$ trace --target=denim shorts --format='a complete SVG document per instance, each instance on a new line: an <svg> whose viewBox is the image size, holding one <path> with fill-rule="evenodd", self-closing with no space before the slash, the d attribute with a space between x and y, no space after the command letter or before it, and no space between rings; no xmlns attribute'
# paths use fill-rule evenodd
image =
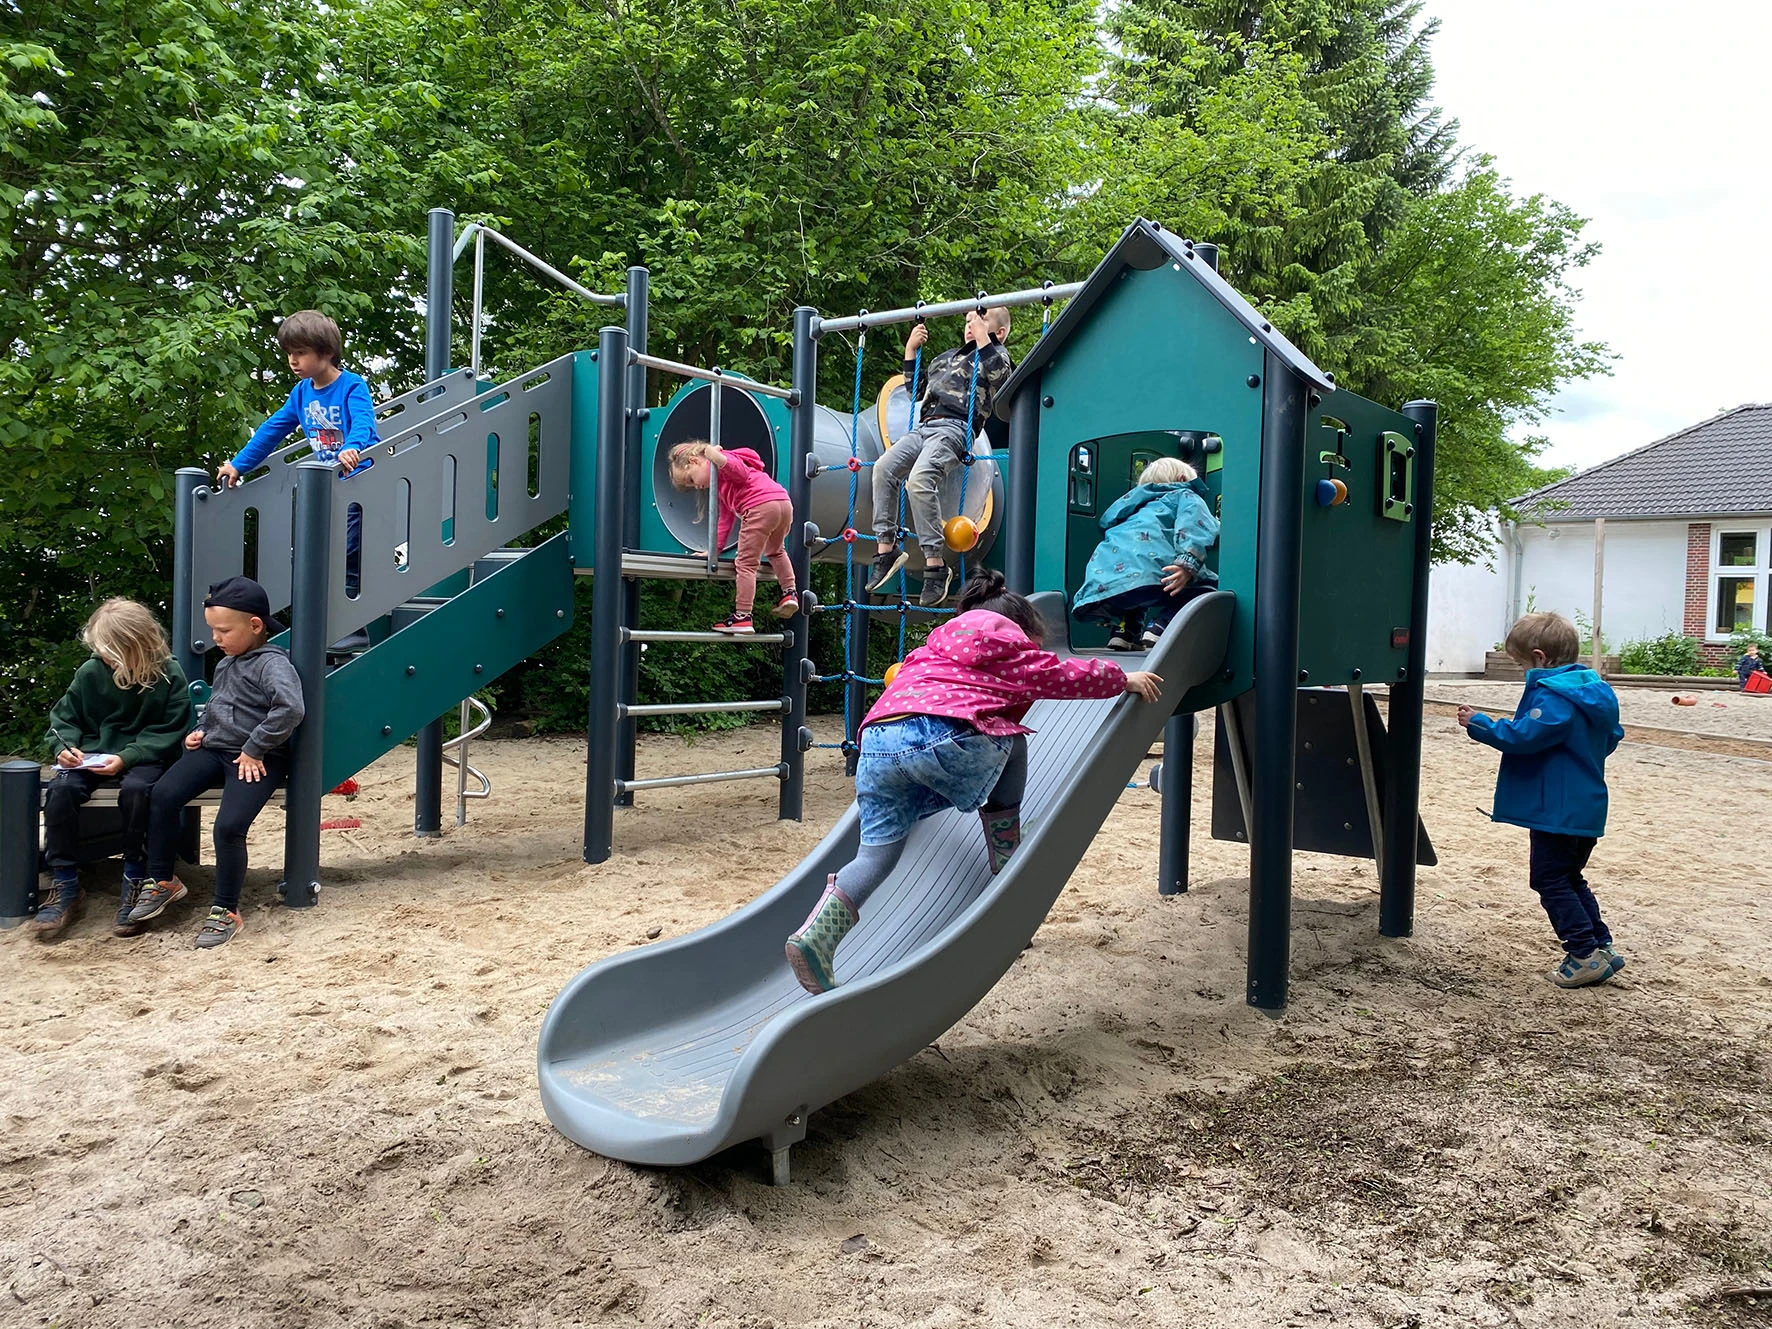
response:
<svg viewBox="0 0 1772 1329"><path fill-rule="evenodd" d="M1010 758L1014 738L981 734L963 721L935 716L912 715L903 719L875 724L863 729L856 781L856 794L861 816L861 844L886 845L906 838L916 821L951 807L965 812L976 811L989 797Z"/></svg>

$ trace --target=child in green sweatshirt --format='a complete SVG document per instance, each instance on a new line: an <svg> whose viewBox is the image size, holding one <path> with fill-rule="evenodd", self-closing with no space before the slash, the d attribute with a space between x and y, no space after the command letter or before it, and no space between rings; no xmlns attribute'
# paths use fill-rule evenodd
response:
<svg viewBox="0 0 1772 1329"><path fill-rule="evenodd" d="M147 816L151 787L177 755L194 716L184 672L171 655L165 633L151 611L137 602L115 597L100 604L81 630L81 640L94 654L77 671L67 691L51 711L47 739L59 771L44 795L45 857L55 880L53 894L38 909L32 927L43 938L60 934L72 920L82 898L78 874L79 809L101 785L116 784L124 828L124 874L115 934L129 936L143 929L127 920L145 882Z"/></svg>

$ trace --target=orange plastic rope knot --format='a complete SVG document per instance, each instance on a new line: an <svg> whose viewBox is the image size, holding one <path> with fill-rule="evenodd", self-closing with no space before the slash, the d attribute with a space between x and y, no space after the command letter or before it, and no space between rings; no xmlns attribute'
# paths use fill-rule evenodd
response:
<svg viewBox="0 0 1772 1329"><path fill-rule="evenodd" d="M887 667L883 675L883 681L885 685L891 686L900 669L900 663L895 662Z"/></svg>
<svg viewBox="0 0 1772 1329"><path fill-rule="evenodd" d="M857 537L857 532L855 528L849 527L843 531L842 538L845 543L853 543Z"/></svg>
<svg viewBox="0 0 1772 1329"><path fill-rule="evenodd" d="M851 457L847 463L847 469L854 473L858 473L863 466L858 457Z"/></svg>
<svg viewBox="0 0 1772 1329"><path fill-rule="evenodd" d="M970 552L978 543L978 533L976 525L969 517L961 515L946 520L943 525L943 539L948 548L958 553Z"/></svg>

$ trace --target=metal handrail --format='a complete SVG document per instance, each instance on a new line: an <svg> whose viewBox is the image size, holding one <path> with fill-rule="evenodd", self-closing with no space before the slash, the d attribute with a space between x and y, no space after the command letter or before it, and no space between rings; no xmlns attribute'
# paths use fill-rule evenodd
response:
<svg viewBox="0 0 1772 1329"><path fill-rule="evenodd" d="M630 351L629 362L683 377L732 386L740 390L792 401L796 395L792 388L785 388L734 374L717 368L709 369Z"/></svg>
<svg viewBox="0 0 1772 1329"><path fill-rule="evenodd" d="M618 711L620 716L637 718L676 715L730 713L787 710L786 703L781 699L761 701L620 705Z"/></svg>
<svg viewBox="0 0 1772 1329"><path fill-rule="evenodd" d="M1013 308L1039 303L1051 303L1076 296L1086 285L1081 282L1057 285L1048 282L1043 287L999 294L980 293L971 299L933 303L921 302L913 307L832 319L816 319L813 328L814 336L924 320L999 306Z"/></svg>
<svg viewBox="0 0 1772 1329"><path fill-rule="evenodd" d="M709 631L659 630L624 629L621 633L621 641L639 643L686 643L709 644L735 643L752 644L783 644L788 638L788 633L764 633L734 634Z"/></svg>
<svg viewBox="0 0 1772 1329"><path fill-rule="evenodd" d="M592 291L495 229L483 223L474 222L465 227L454 248L453 258L458 260L472 239L475 248L470 346L471 367L476 380L480 377L483 310L485 240L489 236L519 258L566 289L594 304L626 309L626 294L604 294Z"/></svg>
<svg viewBox="0 0 1772 1329"><path fill-rule="evenodd" d="M487 774L466 763L465 754L468 741L486 732L492 721L492 710L476 696L470 696L461 701L459 721L460 732L456 738L445 742L442 748L442 761L457 770L457 826L466 825L466 800L489 798L492 792L492 782ZM471 730L468 726L470 706L481 714L479 721ZM470 775L480 782L480 789L472 790L466 789L466 780Z"/></svg>
<svg viewBox="0 0 1772 1329"><path fill-rule="evenodd" d="M619 792L629 792L757 778L785 779L787 775L786 762L769 767L692 775L632 780L617 780L616 787Z"/></svg>

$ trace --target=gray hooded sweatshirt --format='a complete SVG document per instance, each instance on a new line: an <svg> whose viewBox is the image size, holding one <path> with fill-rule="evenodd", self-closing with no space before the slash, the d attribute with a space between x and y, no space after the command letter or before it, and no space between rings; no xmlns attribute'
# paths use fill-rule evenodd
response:
<svg viewBox="0 0 1772 1329"><path fill-rule="evenodd" d="M200 721L205 748L234 752L242 751L258 760L286 745L306 713L300 681L286 649L267 644L238 656L225 656L216 667L211 697Z"/></svg>

